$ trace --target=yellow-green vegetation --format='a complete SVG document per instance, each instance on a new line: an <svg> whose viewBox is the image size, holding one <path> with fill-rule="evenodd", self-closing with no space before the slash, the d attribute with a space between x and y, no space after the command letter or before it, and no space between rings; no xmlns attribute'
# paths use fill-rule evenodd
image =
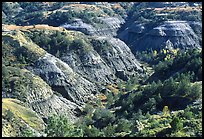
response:
<svg viewBox="0 0 204 139"><path fill-rule="evenodd" d="M47 35L51 35L57 32L63 34L65 37L67 39L71 41L72 41L77 38L80 37L80 38L84 38L86 37L82 32L78 31L74 31L65 29L59 27L45 26L47 27L35 28L29 29L30 33L29 31L28 34L33 33L37 33ZM53 28L59 28L58 30ZM37 24L36 26L38 26Z"/></svg>
<svg viewBox="0 0 204 139"><path fill-rule="evenodd" d="M26 36L23 32L19 31L13 31L13 33L9 33L5 34L2 35L2 39L3 55L3 64L13 66L19 67L21 68L31 64L37 60L42 57L46 54L46 51L41 48L30 40L30 38L26 37Z"/></svg>
<svg viewBox="0 0 204 139"><path fill-rule="evenodd" d="M199 23L201 20L202 7L200 3L187 3L190 5L182 7L148 8L152 4L144 2L139 3L102 3L58 2L53 3L47 2L17 2L13 3L5 2L2 8L3 25L2 38L2 104L2 130L3 136L37 136L39 132L45 134L50 137L137 137L202 137L202 49L187 49L183 50L169 44L166 48L159 47L151 48L136 52L136 57L144 70L143 73L136 71L133 77L129 76L131 71L127 73L128 79L125 83L119 79L111 80L109 84L91 80L85 73L74 74L71 68L67 65L55 60L55 64L70 78L69 82L77 82L74 77L82 77L96 85L97 89L93 92L96 98L78 109L71 109L70 112L80 118L78 122L72 123L64 116L57 112L58 115L49 115L48 119L45 117L39 117L31 108L34 104L37 109L39 103L50 98L53 94L52 88L38 76L33 74L36 70L31 72L26 69L34 69L36 60L44 57L47 52L58 58L66 58L71 55L80 59L82 63L80 69L85 65L83 57L90 56L96 52L105 60L107 52L112 55L114 50L111 43L102 37L86 35L78 31L71 31L59 26L66 24L74 24L81 21L92 26L97 30L109 29L115 32L115 28L120 28L117 33L120 39L124 38L128 44L132 45L150 29L160 26L160 22L174 20L193 21L197 22L191 26L196 35L200 35ZM131 30L130 26L138 24L145 27L141 34L126 36L125 34ZM109 20L114 20L114 17L126 19L124 24L119 27L116 22L105 23ZM96 63L99 57L95 57ZM72 94L77 97L77 94Z"/></svg>
<svg viewBox="0 0 204 139"><path fill-rule="evenodd" d="M46 51L45 51L41 48L35 44L28 38L26 38L24 34L20 31L16 31L16 34L15 35L11 35L9 34L3 35L3 38L4 40L4 36L10 37L10 38L19 42L19 45L25 48L33 54L34 54L39 57L41 57L45 55Z"/></svg>
<svg viewBox="0 0 204 139"><path fill-rule="evenodd" d="M168 106L164 106L163 111L163 116L166 117L170 116L170 112L168 108Z"/></svg>
<svg viewBox="0 0 204 139"><path fill-rule="evenodd" d="M183 110L175 111L174 110L172 114L167 117L162 116L164 115L158 114L154 114L150 115L146 114L145 118L141 119L140 121L144 126L144 128L140 131L138 132L136 136L149 137L189 137L200 136L202 132L202 119L200 119L201 113L200 109L199 111L198 111L194 114L189 115L189 111L191 113L195 110L194 106L190 106Z"/></svg>
<svg viewBox="0 0 204 139"><path fill-rule="evenodd" d="M18 135L15 130L15 128L10 124L12 123L8 123L6 124L2 124L2 132L2 137L14 137ZM3 118L2 120L2 123L4 122Z"/></svg>
<svg viewBox="0 0 204 139"><path fill-rule="evenodd" d="M5 127L4 132L9 131L13 124L17 124L19 127L25 126L25 124L27 124L34 129L39 131L44 129L44 124L42 120L35 112L28 108L24 106L24 104L20 101L16 99L7 98L3 98L2 101L2 115L3 119L11 120L7 127ZM20 120L24 122L20 122L18 123L14 123L10 122L14 119L22 119ZM9 113L13 113L11 115L13 114L13 117L8 117L7 113L9 110ZM6 119L9 118L11 119ZM15 132L15 129L14 130Z"/></svg>
<svg viewBox="0 0 204 139"><path fill-rule="evenodd" d="M196 85L200 86L201 91L202 89L202 81L198 81L190 84L193 85L191 86Z"/></svg>
<svg viewBox="0 0 204 139"><path fill-rule="evenodd" d="M44 100L50 97L53 93L50 86L41 79L40 77L33 74L29 71L25 69L22 69L14 67L7 66L3 66L2 71L3 78L3 82L2 87L5 94L9 96L10 95L21 100L21 101L30 103L36 100ZM12 92L8 91L11 89L9 88L12 88Z"/></svg>
<svg viewBox="0 0 204 139"><path fill-rule="evenodd" d="M152 115L146 120L141 120L141 122L144 126L144 127L138 134L138 136L147 137L156 137L157 133L161 132L161 131L166 129L171 128L170 121L172 120L169 118L158 115ZM155 118L156 117L158 118Z"/></svg>

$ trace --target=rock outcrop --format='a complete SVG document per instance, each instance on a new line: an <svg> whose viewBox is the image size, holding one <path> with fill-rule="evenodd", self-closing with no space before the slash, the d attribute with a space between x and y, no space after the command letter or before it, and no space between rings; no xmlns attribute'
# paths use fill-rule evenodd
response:
<svg viewBox="0 0 204 139"><path fill-rule="evenodd" d="M57 96L56 94L53 94L51 97L44 101L38 101L34 102L29 105L36 113L44 119L46 119L51 115L55 114L56 115L66 115L68 119L72 122L74 122L78 119L77 116L78 115L77 110L82 108L82 107L71 101L61 96Z"/></svg>
<svg viewBox="0 0 204 139"><path fill-rule="evenodd" d="M99 35L108 36L116 36L117 31L124 22L124 21L125 20L120 17L98 17L97 19L101 21L102 23L100 25L96 24L94 26L90 24L85 23L80 19L75 19L73 23L69 24L64 24L60 26L63 27L69 30L74 30L83 32L85 34L90 35L94 35L101 36Z"/></svg>
<svg viewBox="0 0 204 139"><path fill-rule="evenodd" d="M34 63L34 66L27 68L31 71L42 78L42 79L52 87L52 90L59 92L62 96L71 101L79 105L83 105L84 103L88 101L87 96L90 96L91 92L95 91L96 89L94 85L89 81L85 79L76 73L65 63L64 62L48 53L42 58L41 58Z"/></svg>
<svg viewBox="0 0 204 139"><path fill-rule="evenodd" d="M48 53L40 53L42 48L35 44L24 35L19 29L17 33L15 30L12 32L8 32L3 35L2 39L4 44L3 46L4 50L11 51L13 55L10 56L16 59L20 59L15 54L18 52L20 56L31 53L35 56L29 63L25 70L17 67L5 66L7 68L3 70L8 73L4 75L4 81L9 82L6 84L7 88L3 88L2 93L2 98L15 98L20 100L23 102L38 114L42 118L46 118L53 114L66 114L69 119L73 122L77 119L77 114L76 110L84 107L85 103L88 102L94 101L95 97L92 93L96 93L97 89L95 85L91 82L85 79L81 76L73 71L68 65L59 59ZM28 44L30 48L27 49ZM11 34L14 32L15 35ZM10 49L6 48L9 46ZM27 51L22 51L24 49ZM16 51L20 49L21 51Z"/></svg>
<svg viewBox="0 0 204 139"><path fill-rule="evenodd" d="M85 47L76 48L72 50L67 49L64 53L62 57L58 58L47 52L32 41L25 33L25 31L28 33L35 30L40 30L43 28L33 28L19 27L10 28L7 25L8 32L5 32L3 38L3 42L10 46L14 52L18 50L18 53L22 53L22 55L30 55L35 56L28 61L28 66L25 66L26 69L14 68L6 68L10 70L10 77L7 77L12 84L11 90L9 92L5 89L2 94L4 98L10 97L17 98L24 102L42 118L46 118L50 115L55 114L66 114L73 123L77 118L78 110L84 107L87 102L96 102L96 94L106 85L115 83L118 80L122 80L127 81L130 76L134 76L134 74L140 74L144 70L140 67L140 63L137 61L127 45L119 39L105 36L90 36L88 37L81 33L74 31L70 32L65 30L58 30L54 27L53 32L57 31L62 32L69 37L74 39L77 36L86 40L84 43ZM50 30L43 33L52 33L51 27ZM17 88L21 83L21 89ZM98 43L103 44L98 47ZM75 36L70 35L74 32ZM21 49L26 51L21 52ZM12 57L16 57L13 54ZM13 71L19 71L16 73ZM13 31L15 35L12 34ZM4 45L3 47L8 47ZM14 76L18 75L18 77Z"/></svg>
<svg viewBox="0 0 204 139"><path fill-rule="evenodd" d="M131 45L131 47L134 51L137 50L156 49L161 49L167 47L171 47L185 49L196 47L202 47L201 36L201 32L199 31L202 27L202 26L199 22L179 21L165 21L160 25L156 27L155 27L148 31L146 26L142 24L135 24L133 23L131 27L122 32L119 36L120 38L126 42Z"/></svg>
<svg viewBox="0 0 204 139"><path fill-rule="evenodd" d="M170 7L186 6L190 5L187 3L189 2L149 2L149 6L152 7L157 8Z"/></svg>
<svg viewBox="0 0 204 139"><path fill-rule="evenodd" d="M84 76L90 80L93 81L100 83L105 84L111 83L118 78L116 73L119 71L123 71L126 76L131 75L138 72L142 73L142 68L140 67L140 63L137 61L127 45L119 39L115 38L101 37L96 37L96 41L97 40L103 43L103 41L108 41L107 45L110 45L108 49L103 51L101 51L97 50L96 45L94 46L93 44L93 49L82 55L76 54L76 53L72 51L68 51L65 55L65 56L61 58L62 60L72 67L72 69L81 75Z"/></svg>
<svg viewBox="0 0 204 139"><path fill-rule="evenodd" d="M25 69L19 69L10 67L6 69L10 72L10 79L9 81L11 85L11 89L9 91L3 92L2 93L2 97L5 98L13 98L21 100L23 103L33 110L42 118L46 118L50 115L55 114L62 114L66 113L66 114L70 120L70 121L74 122L77 119L76 114L77 116L76 109L79 109L83 107L83 105L78 105L75 103L63 97L63 94L61 95L58 94L63 92L60 91L57 93L54 91L52 89L47 83L38 76ZM20 74L13 72L13 70L19 70ZM19 82L21 83L19 86ZM68 92L64 92L62 93L66 93ZM94 96L92 96L93 100Z"/></svg>

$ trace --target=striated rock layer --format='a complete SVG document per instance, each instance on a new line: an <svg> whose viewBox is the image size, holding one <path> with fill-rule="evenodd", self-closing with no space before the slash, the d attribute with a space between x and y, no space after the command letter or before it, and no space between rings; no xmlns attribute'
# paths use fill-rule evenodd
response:
<svg viewBox="0 0 204 139"><path fill-rule="evenodd" d="M184 49L196 47L202 47L202 42L201 33L202 32L198 31L202 29L202 24L198 22L182 21L165 21L160 25L149 30L147 30L146 26L143 24L137 24L133 23L131 27L122 32L119 36L120 38L126 42L132 46L130 47L134 50L138 50L155 49L161 49L167 47L171 47Z"/></svg>
<svg viewBox="0 0 204 139"><path fill-rule="evenodd" d="M99 25L95 24L97 25L94 26L90 24L85 23L80 19L75 19L75 21L74 22L70 24L66 24L66 23L60 26L65 28L67 28L65 29L80 31L87 35L92 35L101 36L99 35L108 36L115 36L117 35L117 31L124 22L124 21L125 20L120 17L100 17L96 18L98 19L103 23Z"/></svg>
<svg viewBox="0 0 204 139"><path fill-rule="evenodd" d="M81 75L85 76L89 79L93 81L104 83L110 83L117 78L121 78L120 77L116 77L116 72L119 71L124 71L127 75L129 74L130 75L137 71L142 71L142 68L140 67L140 63L136 60L134 56L131 52L129 48L125 43L118 39L115 38L101 37L96 38L101 41L102 41L106 40L111 46L110 50L105 51L100 53L101 52L97 52L96 48L95 48L81 56L72 51L66 53L66 56L62 57L61 59L69 65L78 73Z"/></svg>
<svg viewBox="0 0 204 139"><path fill-rule="evenodd" d="M35 28L17 27L5 26L5 27L2 39L4 44L2 47L6 49L9 45L15 53L21 53L21 50L25 50L21 55L32 55L32 59L30 58L27 64L23 69L10 67L10 77L8 77L13 83L12 89L9 91L5 90L2 95L5 99L6 97L19 99L38 114L42 119L46 119L49 115L56 114L66 114L73 123L77 118L77 116L86 103L96 103L96 94L100 92L106 85L115 83L118 80L122 80L127 81L129 77L140 73L144 70L140 67L140 63L137 61L127 45L119 39L105 36L87 36L81 33L74 31L69 33L68 31L50 27L49 32L59 31L61 33L68 34L66 37L75 39L75 36L69 35L73 33L81 39L85 39L87 41L84 45L86 44L87 49L79 48L72 50L63 51L63 56L58 58L46 51L40 46L34 43L25 32L30 33L37 30L41 32L43 27L48 27L41 25L39 29L37 24ZM106 48L102 48L92 43L93 42L99 42L103 44L105 41L107 45L103 45ZM19 69L20 75L14 72L14 71ZM22 88L18 89L18 83L20 83ZM15 58L18 62L18 57ZM11 56L15 57L15 55Z"/></svg>

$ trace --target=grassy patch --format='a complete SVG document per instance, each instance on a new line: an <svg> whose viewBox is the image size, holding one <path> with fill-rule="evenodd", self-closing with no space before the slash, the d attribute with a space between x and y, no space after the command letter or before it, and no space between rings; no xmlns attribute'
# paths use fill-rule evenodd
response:
<svg viewBox="0 0 204 139"><path fill-rule="evenodd" d="M21 119L31 127L37 130L42 130L44 126L43 122L36 114L36 113L25 107L24 107L20 101L16 99L7 98L3 98L2 101L2 108L3 108L2 112L2 116L6 116L5 115L6 110L10 110L14 115L14 118L19 118Z"/></svg>

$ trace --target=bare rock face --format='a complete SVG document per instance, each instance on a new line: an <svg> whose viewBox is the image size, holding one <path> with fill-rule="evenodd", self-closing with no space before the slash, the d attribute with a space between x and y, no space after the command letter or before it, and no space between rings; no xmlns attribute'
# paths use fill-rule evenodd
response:
<svg viewBox="0 0 204 139"><path fill-rule="evenodd" d="M33 103L30 105L34 111L38 113L39 115L45 119L51 115L54 114L58 115L61 114L66 115L68 119L72 122L75 122L77 120L77 116L76 109L82 108L80 106L70 101L63 97L58 96L54 94L50 97L50 98L45 101L42 101Z"/></svg>
<svg viewBox="0 0 204 139"><path fill-rule="evenodd" d="M121 23L122 24L125 22L123 18L119 17L99 17L98 19L102 21L106 26L104 27L98 28L97 26L97 35L112 36L116 36L117 34L117 30L121 27Z"/></svg>
<svg viewBox="0 0 204 139"><path fill-rule="evenodd" d="M160 25L156 27L155 27L148 31L145 26L140 24L136 25L135 24L123 32L119 35L125 42L130 43L133 50L137 50L156 49L160 49L171 46L171 47L185 49L196 47L202 47L201 34L199 30L203 27L202 26L199 22L179 21L165 21ZM135 37L137 37L136 41Z"/></svg>
<svg viewBox="0 0 204 139"><path fill-rule="evenodd" d="M97 19L101 21L102 23L102 25L97 25L97 24L94 26L90 24L85 23L80 19L75 19L75 21L74 22L70 24L66 24L66 23L60 26L65 28L67 28L65 29L80 31L87 35L96 35L101 36L99 35L110 36L114 36L118 35L116 34L117 30L121 27L119 26L124 23L124 19L123 19L119 17L98 17Z"/></svg>
<svg viewBox="0 0 204 139"><path fill-rule="evenodd" d="M26 69L17 67L8 66L4 66L4 71L10 74L4 74L3 80L9 82L8 86L2 89L2 96L4 100L14 98L18 101L18 100L25 104L25 116L27 113L27 108L31 108L28 111L32 110L35 114L39 115L41 120L53 114L58 114L58 115L66 113L67 117L73 122L77 119L77 114L75 110L80 108L84 106L85 101L90 101L95 98L88 93L90 88L94 89L93 85L80 77L74 73L70 67L58 59L53 56L49 54L45 54L34 63L33 64L34 67L31 66ZM12 44L8 50L11 51L17 50L23 47L25 44L21 43L23 39L26 43L27 38L24 38L24 34L21 35L23 36L14 38L12 35L9 37L2 37L3 42L8 44ZM38 51L33 50L33 54L39 52L40 48L39 46L33 44L31 41L29 47L36 47ZM56 94L57 89L60 89L58 94L62 92L62 96ZM10 129L16 134L15 132L18 127L15 127L15 129ZM6 101L8 106L12 105L10 102ZM7 45L3 45L3 48L8 47ZM56 89L52 88L54 86L59 88ZM22 114L22 110L21 112L18 108L17 110ZM18 104L14 104L16 108ZM30 125L25 125L30 128ZM40 73L41 77L37 75ZM7 134L5 131L5 136ZM37 123L38 126L40 123ZM9 39L9 41L5 40ZM27 52L31 50L27 50ZM68 86L69 84L70 88Z"/></svg>
<svg viewBox="0 0 204 139"><path fill-rule="evenodd" d="M158 8L169 7L185 6L188 6L189 5L188 2L149 2L149 6L152 7Z"/></svg>
<svg viewBox="0 0 204 139"><path fill-rule="evenodd" d="M40 58L31 66L27 67L27 69L36 75L40 76L51 88L53 92L50 97L43 101L36 101L31 104L32 109L36 112L43 117L47 117L51 114L60 114L66 112L71 121L75 121L77 118L77 114L76 110L83 107L86 102L90 102L95 100L94 94L100 91L100 87L112 83L118 79L126 80L127 82L129 76L135 73L141 73L142 69L139 62L137 61L127 45L119 39L114 38L102 37L97 37L95 38L101 41L107 40L110 48L106 50L101 52L97 51L94 47L85 53L83 52L69 51L65 52L65 56L64 56L59 59L52 55L46 52L45 56ZM60 96L56 95L54 92L58 92Z"/></svg>
<svg viewBox="0 0 204 139"><path fill-rule="evenodd" d="M24 102L42 118L46 118L53 114L66 114L69 119L73 122L77 119L77 115L80 114L78 110L84 107L87 102L96 102L96 94L100 92L100 89L109 84L115 83L118 80L128 80L129 76L136 73L140 73L142 69L127 45L119 39L105 36L85 36L78 39L86 39L86 47L81 46L79 49L67 50L60 59L50 54L36 44L19 29L17 35L14 37L10 31L5 34L10 37L3 37L4 42L11 44L13 51L22 48L27 48L26 52L33 51L27 55L36 55L33 59L29 61L29 66L23 67L27 69L16 68L12 67L9 71L15 72L7 78L12 80L13 85L9 93L6 88L1 95L5 98L10 98L10 97L19 99ZM97 46L91 41L100 42L101 46ZM17 88L21 83L21 89ZM102 44L106 41L106 45ZM20 72L15 73L17 70ZM8 47L5 44L4 47Z"/></svg>
<svg viewBox="0 0 204 139"><path fill-rule="evenodd" d="M65 28L67 28L65 29L80 31L84 33L84 34L91 35L95 33L96 31L96 30L92 25L85 23L80 19L75 19L73 23L71 24L66 24L66 23L60 26Z"/></svg>
<svg viewBox="0 0 204 139"><path fill-rule="evenodd" d="M48 53L42 58L41 58L35 62L34 66L30 67L27 67L27 69L39 76L45 81L42 82L45 82L51 87L52 91L51 89L52 94L47 97L46 99L40 100L36 100L29 103L29 106L42 117L45 118L53 114L64 114L73 122L77 120L77 114L79 114L75 111L84 107L85 103L89 101L94 101L95 97L92 93L92 92L96 92L96 86L92 83L73 71L68 65L59 59ZM55 92L59 92L57 96ZM42 90L43 91L47 89Z"/></svg>
<svg viewBox="0 0 204 139"><path fill-rule="evenodd" d="M18 69L11 68L11 69L7 69L10 71L11 75L15 75L16 80L11 79L11 84L13 84L11 89L10 92L2 92L2 97L5 98L13 98L21 100L25 104L34 111L42 118L46 118L50 115L55 114L62 114L66 113L67 117L73 122L77 119L75 110L80 108L83 106L78 105L75 103L67 99L62 96L57 96L50 86L43 80L38 76L35 75L29 71L24 69L22 71L20 68L21 75L16 76L15 73L12 73L12 69L14 70L20 70ZM19 85L16 83L21 80L21 89L17 89L19 88ZM25 77L27 78L25 80L24 76ZM13 78L15 78L14 77L10 77ZM94 96L91 97L94 98ZM63 92L66 93L68 92Z"/></svg>
<svg viewBox="0 0 204 139"><path fill-rule="evenodd" d="M34 66L33 67L29 67L29 70L33 71L36 75L38 75L47 83L51 86L53 90L59 92L62 96L79 105L83 105L84 103L88 101L85 96L89 96L92 92L96 90L95 86L92 83L80 76L76 73L65 63L59 59L47 53L44 57L37 60Z"/></svg>
<svg viewBox="0 0 204 139"><path fill-rule="evenodd" d="M112 71L97 52L93 50L92 50L87 53L81 56L73 52L67 54L66 56L62 57L62 60L72 67L76 72L87 79L91 81L100 82L110 82L108 78L112 72Z"/></svg>
<svg viewBox="0 0 204 139"><path fill-rule="evenodd" d="M119 39L118 39L111 37L109 38L104 36L102 37L97 37L96 39L102 42L107 40L109 47L107 50L101 51L97 50L96 46L93 46L94 48L82 55L76 53L72 51L67 52L65 57L60 58L69 65L76 72L83 76L84 76L91 81L99 82L103 84L107 84L112 82L118 78L119 78L116 73L119 71L123 71L125 75L130 75L134 73L134 71L141 72L142 72L142 68L140 67L140 63L137 61L127 45Z"/></svg>
<svg viewBox="0 0 204 139"><path fill-rule="evenodd" d="M88 24L84 23L81 19L77 19L71 24L65 24L61 26L65 28L71 30L75 30L80 31L92 37L103 44L106 42L108 43L104 46L108 48L102 48L105 47L101 45L99 49L94 43L91 49L85 53L82 52L78 53L71 51L67 51L63 57L61 57L61 60L68 64L73 70L82 76L91 81L98 82L101 84L108 84L112 83L118 79L118 78L124 80L128 80L128 76L135 74L133 73L143 72L139 62L135 58L128 46L124 42L117 38L113 37L117 35L117 31L124 22L124 19L117 17L98 17L98 19L103 22L99 25L96 24L95 26ZM120 72L122 72L124 76L121 76ZM98 50L103 49L105 50Z"/></svg>
<svg viewBox="0 0 204 139"><path fill-rule="evenodd" d="M130 71L134 69L135 70L142 71L142 68L140 67L140 63L137 61L129 48L124 42L119 39L113 38L112 38L108 41L112 44L113 48L113 57L115 54L115 56L112 60L110 59L113 63L114 66L115 64L116 69L121 69ZM118 59L119 56L119 61L116 63L122 63L117 66L118 65L114 63L115 62L114 58Z"/></svg>

